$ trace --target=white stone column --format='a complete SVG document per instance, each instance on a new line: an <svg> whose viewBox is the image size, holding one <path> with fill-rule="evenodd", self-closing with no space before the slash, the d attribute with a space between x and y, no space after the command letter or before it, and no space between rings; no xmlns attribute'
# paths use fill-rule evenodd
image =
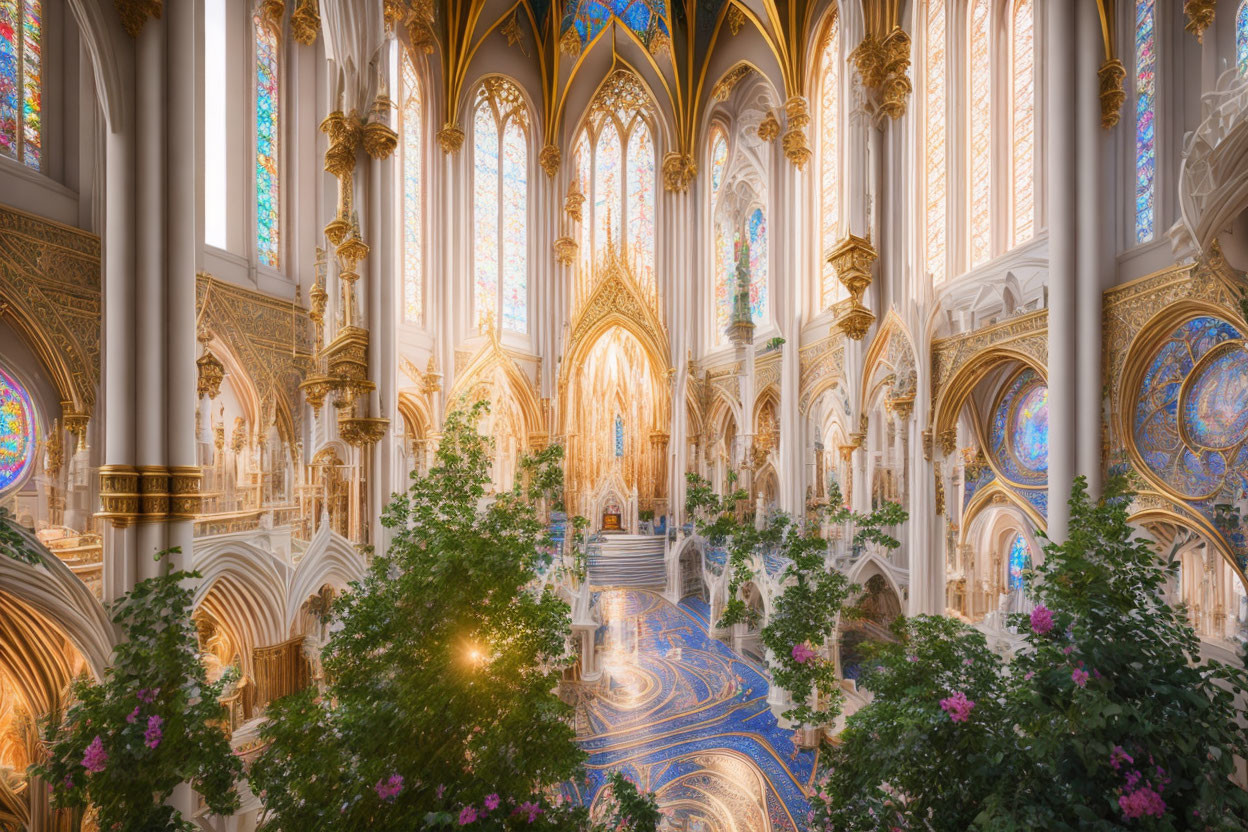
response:
<svg viewBox="0 0 1248 832"><path fill-rule="evenodd" d="M1078 233L1076 293L1078 358L1077 365L1077 473L1087 476L1091 494L1099 494L1102 478L1102 288L1106 269L1106 238L1111 233L1104 218L1111 215L1103 195L1115 193L1106 182L1106 133L1100 123L1098 70L1104 55L1096 4L1080 4L1080 18L1078 22L1078 71L1075 94L1079 153L1077 158L1078 186L1077 223ZM1050 317L1050 333L1056 322Z"/></svg>
<svg viewBox="0 0 1248 832"><path fill-rule="evenodd" d="M166 464L167 422L166 386L168 378L166 323L168 308L167 251L166 108L169 103L166 92L166 18L148 20L137 37L135 91L137 157L135 175L137 197L136 260L137 287L135 324L137 397L134 424L137 439L136 460L142 482L145 465L163 470ZM164 522L140 520L137 530L137 578L142 579L159 575L160 568L152 556L168 545Z"/></svg>
<svg viewBox="0 0 1248 832"><path fill-rule="evenodd" d="M1047 32L1044 64L1047 68L1047 157L1045 161L1049 224L1048 387L1049 424L1048 497L1048 535L1059 543L1066 538L1069 515L1067 502L1077 463L1076 442L1076 360L1077 346L1071 332L1076 324L1077 213L1076 208L1076 108L1071 106L1076 94L1075 64L1070 47L1076 42L1075 21L1077 14L1072 0L1053 0L1048 6Z"/></svg>
<svg viewBox="0 0 1248 832"><path fill-rule="evenodd" d="M173 470L198 466L195 426L197 398L196 337L196 266L198 242L197 207L199 203L196 150L198 132L197 79L198 19L193 3L174 3L166 11L168 40L166 121L168 130L167 205L168 240L167 353L167 464ZM171 517L168 522L168 545L182 549L176 565L189 567L192 562L193 521Z"/></svg>
<svg viewBox="0 0 1248 832"><path fill-rule="evenodd" d="M786 232L781 238L780 258L773 255L773 263L777 268L772 274L782 275L786 283L777 294L781 300L777 318L780 323L780 334L787 342L782 346L779 419L779 508L795 516L805 515L805 486L800 405L800 360L801 330L803 322L802 299L810 280L809 258L804 255L803 241L818 239L817 226L807 223L807 213L802 207L810 203L806 189L813 161L808 161L806 170L800 169L786 158L777 153L782 172L779 193L783 201L781 215Z"/></svg>

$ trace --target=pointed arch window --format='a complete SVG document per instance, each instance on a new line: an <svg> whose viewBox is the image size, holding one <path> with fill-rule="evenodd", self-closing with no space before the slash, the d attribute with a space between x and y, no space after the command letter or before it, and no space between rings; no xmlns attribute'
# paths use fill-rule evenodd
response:
<svg viewBox="0 0 1248 832"><path fill-rule="evenodd" d="M1156 77L1155 0L1136 0L1135 13L1135 93L1136 115L1135 154L1135 233L1137 243L1145 243L1153 238L1155 223L1156 134L1155 129L1156 103Z"/></svg>
<svg viewBox="0 0 1248 832"><path fill-rule="evenodd" d="M712 191L717 192L722 183L728 160L728 145L727 138L722 128L717 125L712 129L710 163Z"/></svg>
<svg viewBox="0 0 1248 832"><path fill-rule="evenodd" d="M820 157L821 271L821 303L826 308L839 299L840 284L833 268L826 261L826 254L836 246L840 237L840 164L840 76L839 19L834 15L830 23L820 59L819 106L820 132Z"/></svg>
<svg viewBox="0 0 1248 832"><path fill-rule="evenodd" d="M968 72L969 84L968 97L969 137L968 152L970 223L970 264L972 268L986 262L991 256L991 189L992 183L991 98L992 64L990 58L991 0L972 0L968 16Z"/></svg>
<svg viewBox="0 0 1248 832"><path fill-rule="evenodd" d="M1236 65L1241 76L1248 76L1248 0L1242 0L1236 13L1235 32Z"/></svg>
<svg viewBox="0 0 1248 832"><path fill-rule="evenodd" d="M1011 40L1012 44L1012 127L1010 134L1012 172L1012 215L1011 244L1017 245L1034 237L1036 221L1035 157L1036 145L1036 77L1034 13L1032 0L1018 0L1013 11Z"/></svg>
<svg viewBox="0 0 1248 832"><path fill-rule="evenodd" d="M948 211L946 113L947 86L946 19L945 0L928 0L927 9L924 63L925 88L924 92L923 147L924 156L922 160L924 195L924 265L934 282L940 283L947 277L947 229Z"/></svg>
<svg viewBox="0 0 1248 832"><path fill-rule="evenodd" d="M0 0L0 155L19 161L36 170L40 168L43 149L42 118L42 45L43 23L40 0Z"/></svg>
<svg viewBox="0 0 1248 832"><path fill-rule="evenodd" d="M255 110L256 238L258 259L261 264L276 269L281 267L280 247L281 221L280 159L281 101L279 51L279 34L274 25L259 14L254 19L255 81Z"/></svg>
<svg viewBox="0 0 1248 832"><path fill-rule="evenodd" d="M1024 573L1030 566L1030 549L1024 536L1020 533L1016 535L1009 552L1008 567L1008 586L1010 591L1020 590L1024 588Z"/></svg>
<svg viewBox="0 0 1248 832"><path fill-rule="evenodd" d="M528 325L527 196L527 145L528 113L519 89L507 79L491 78L484 82L477 96L473 119L474 208L473 223L474 306L478 325L491 319L504 330L525 333Z"/></svg>
<svg viewBox="0 0 1248 832"><path fill-rule="evenodd" d="M652 285L654 276L656 160L651 128L648 120L649 100L639 79L631 72L620 70L608 77L590 105L590 113L577 144L577 161L584 184L588 183L587 203L590 209L582 224L582 243L585 239L584 228L593 228L592 249L582 249L582 256L591 264L606 253L608 242L619 252L626 253L635 277L645 285Z"/></svg>
<svg viewBox="0 0 1248 832"><path fill-rule="evenodd" d="M423 233L423 204L422 103L420 82L410 56L404 51L402 58L401 80L402 88L401 142L403 281L404 319L411 323L420 323L423 315L424 264Z"/></svg>
<svg viewBox="0 0 1248 832"><path fill-rule="evenodd" d="M762 207L757 207L747 217L747 238L749 242L750 286L750 300L751 320L757 325L764 323L768 315L768 240L766 215Z"/></svg>
<svg viewBox="0 0 1248 832"><path fill-rule="evenodd" d="M715 342L723 342L731 316L737 284L737 264L740 233L727 220L721 220L715 224L714 252L715 256Z"/></svg>

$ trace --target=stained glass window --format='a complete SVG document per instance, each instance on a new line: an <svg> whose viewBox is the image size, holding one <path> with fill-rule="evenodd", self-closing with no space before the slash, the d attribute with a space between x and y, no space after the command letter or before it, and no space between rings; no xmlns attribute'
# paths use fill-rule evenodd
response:
<svg viewBox="0 0 1248 832"><path fill-rule="evenodd" d="M666 0L559 0L563 10L560 30L562 42L566 44L571 37L578 51L583 48L604 29L613 17L634 33L644 46L651 51L656 51L670 40L667 19Z"/></svg>
<svg viewBox="0 0 1248 832"><path fill-rule="evenodd" d="M991 142L991 90L992 64L990 59L991 0L972 0L969 12L969 148L970 262L972 268L987 261L991 255L991 171L992 165Z"/></svg>
<svg viewBox="0 0 1248 832"><path fill-rule="evenodd" d="M1018 0L1013 14L1012 61L1013 123L1010 138L1013 172L1013 211L1012 246L1024 242L1034 236L1035 216L1035 119L1036 103L1034 15L1032 0Z"/></svg>
<svg viewBox="0 0 1248 832"><path fill-rule="evenodd" d="M491 319L504 329L519 332L527 332L527 110L518 88L504 78L488 78L478 94L473 121L473 235L474 305L478 326Z"/></svg>
<svg viewBox="0 0 1248 832"><path fill-rule="evenodd" d="M757 326L766 322L768 311L768 249L767 228L765 214L761 208L756 208L747 218L747 231L749 243L750 277L750 301L751 319Z"/></svg>
<svg viewBox="0 0 1248 832"><path fill-rule="evenodd" d="M822 232L821 240L822 282L821 300L825 307L836 301L840 287L835 271L826 261L826 255L838 243L840 220L840 155L839 150L840 108L840 72L839 21L833 17L822 53L820 68L820 197Z"/></svg>
<svg viewBox="0 0 1248 832"><path fill-rule="evenodd" d="M715 245L716 277L714 282L715 290L715 341L722 342L725 337L726 328L730 320L736 288L736 249L739 242L739 234L724 221L715 224Z"/></svg>
<svg viewBox="0 0 1248 832"><path fill-rule="evenodd" d="M622 148L618 131L613 123L608 122L599 134L595 155L595 171L594 194L595 250L599 252L606 251L608 236L617 247L620 243L621 194L620 175L622 164Z"/></svg>
<svg viewBox="0 0 1248 832"><path fill-rule="evenodd" d="M925 229L924 252L925 267L936 283L943 281L947 274L946 252L947 190L946 100L947 94L946 15L945 0L928 0L924 64L925 75L923 160L924 178L924 225Z"/></svg>
<svg viewBox="0 0 1248 832"><path fill-rule="evenodd" d="M647 285L653 280L654 266L655 157L648 127L638 120L633 128L628 147L627 161L628 169L627 194L628 226L628 241L631 259L637 277Z"/></svg>
<svg viewBox="0 0 1248 832"><path fill-rule="evenodd" d="M422 223L423 219L422 172L422 106L420 82L409 56L405 52L402 58L402 144L401 149L403 216L403 276L404 320L414 323L421 323L423 308L423 246Z"/></svg>
<svg viewBox="0 0 1248 832"><path fill-rule="evenodd" d="M581 195L587 200L592 192L592 154L588 134L583 132L576 146L576 159L578 183ZM579 225L579 252L583 261L592 263L592 239L593 227L590 218L591 206L582 204L582 220Z"/></svg>
<svg viewBox="0 0 1248 832"><path fill-rule="evenodd" d="M277 32L259 15L254 18L255 42L255 80L256 162L257 250L260 263L273 268L280 268L280 105L279 42Z"/></svg>
<svg viewBox="0 0 1248 832"><path fill-rule="evenodd" d="M711 151L711 179L713 191L717 191L722 183L726 169L728 156L728 145L726 137L722 129L716 128L712 134Z"/></svg>
<svg viewBox="0 0 1248 832"><path fill-rule="evenodd" d="M42 153L42 18L40 0L0 0L0 155L20 161L35 169L39 169Z"/></svg>
<svg viewBox="0 0 1248 832"><path fill-rule="evenodd" d="M37 443L33 405L25 389L15 379L0 369L0 491L4 491L21 481L33 462Z"/></svg>
<svg viewBox="0 0 1248 832"><path fill-rule="evenodd" d="M614 421L614 446L615 456L618 458L624 456L624 423L621 415L617 414Z"/></svg>
<svg viewBox="0 0 1248 832"><path fill-rule="evenodd" d="M1237 10L1235 28L1236 64L1241 75L1248 76L1248 0L1243 0Z"/></svg>
<svg viewBox="0 0 1248 832"><path fill-rule="evenodd" d="M1009 553L1009 589L1013 591L1023 589L1024 585L1023 572L1029 568L1030 552L1026 540L1022 534L1017 534L1014 540Z"/></svg>
<svg viewBox="0 0 1248 832"><path fill-rule="evenodd" d="M1135 50L1136 146L1135 228L1137 244L1152 240L1155 224L1155 199L1156 135L1155 131L1156 83L1155 0L1136 0Z"/></svg>

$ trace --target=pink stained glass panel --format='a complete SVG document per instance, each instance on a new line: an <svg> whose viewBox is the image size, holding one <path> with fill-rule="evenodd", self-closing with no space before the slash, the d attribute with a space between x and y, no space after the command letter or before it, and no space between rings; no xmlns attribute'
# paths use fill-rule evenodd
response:
<svg viewBox="0 0 1248 832"><path fill-rule="evenodd" d="M522 333L527 331L527 156L524 130L513 117L506 125L503 142L502 189L502 310L501 322L504 329Z"/></svg>
<svg viewBox="0 0 1248 832"><path fill-rule="evenodd" d="M819 91L820 145L821 265L822 272L821 299L823 306L829 306L837 300L840 287L835 271L827 262L826 255L839 243L840 171L839 136L840 72L839 21L834 18L821 55Z"/></svg>
<svg viewBox="0 0 1248 832"><path fill-rule="evenodd" d="M924 245L925 268L937 284L947 277L946 249L947 189L946 101L947 93L946 38L946 13L944 0L929 0L927 16L925 71L924 124L924 148L925 156L923 160L925 196L924 207Z"/></svg>
<svg viewBox="0 0 1248 832"><path fill-rule="evenodd" d="M655 165L653 145L646 125L639 123L633 129L628 148L628 231L630 255L638 277L648 284L654 278L655 194Z"/></svg>
<svg viewBox="0 0 1248 832"><path fill-rule="evenodd" d="M990 97L992 66L990 60L990 0L972 0L969 16L969 103L970 237L970 264L972 268L986 262L991 256L991 116Z"/></svg>
<svg viewBox="0 0 1248 832"><path fill-rule="evenodd" d="M756 326L766 323L768 315L768 239L766 218L762 208L756 208L750 215L747 221L747 229L749 242L750 280L750 301L751 319Z"/></svg>
<svg viewBox="0 0 1248 832"><path fill-rule="evenodd" d="M0 154L13 158L18 158L19 119L19 106L21 94L21 24L19 14L18 0L0 0Z"/></svg>
<svg viewBox="0 0 1248 832"><path fill-rule="evenodd" d="M499 131L488 101L481 101L475 114L473 135L474 191L473 230L474 300L476 323L480 324L488 318L497 320L497 299L499 287L499 243L500 239L499 218L500 174Z"/></svg>
<svg viewBox="0 0 1248 832"><path fill-rule="evenodd" d="M736 285L737 234L727 227L725 222L718 222L715 228L715 259L716 263L714 287L715 291L715 343L723 342L731 315Z"/></svg>
<svg viewBox="0 0 1248 832"><path fill-rule="evenodd" d="M713 191L717 191L722 183L728 158L728 146L726 138L722 130L716 129L713 135L711 149L711 178Z"/></svg>
<svg viewBox="0 0 1248 832"><path fill-rule="evenodd" d="M1136 78L1135 84L1136 104L1136 183L1135 198L1137 243L1149 242L1154 234L1155 214L1156 130L1155 126L1156 82L1155 0L1137 0L1136 7L1135 46Z"/></svg>
<svg viewBox="0 0 1248 832"><path fill-rule="evenodd" d="M1013 27L1013 128L1011 137L1013 176L1013 217L1012 244L1017 245L1032 238L1035 225L1035 110L1036 104L1034 15L1031 0L1019 0L1014 12Z"/></svg>
<svg viewBox="0 0 1248 832"><path fill-rule="evenodd" d="M20 481L34 460L37 445L33 405L25 389L4 371L0 369L0 492L7 489Z"/></svg>
<svg viewBox="0 0 1248 832"><path fill-rule="evenodd" d="M582 220L579 226L579 256L583 262L592 262L592 223L591 216L592 206L589 202L592 192L592 154L587 133L583 132L577 144L576 161L580 191L586 202L582 203Z"/></svg>
<svg viewBox="0 0 1248 832"><path fill-rule="evenodd" d="M402 78L404 101L402 116L403 237L403 272L404 320L413 323L421 323L423 311L423 262L422 123L420 83L409 57L405 53L402 63Z"/></svg>

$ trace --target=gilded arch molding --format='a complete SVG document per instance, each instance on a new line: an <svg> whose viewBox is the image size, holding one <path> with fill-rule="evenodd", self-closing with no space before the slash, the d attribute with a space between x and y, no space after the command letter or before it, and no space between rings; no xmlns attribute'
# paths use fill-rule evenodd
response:
<svg viewBox="0 0 1248 832"><path fill-rule="evenodd" d="M888 384L889 390L887 405L905 416L913 406L917 384L916 354L909 331L895 309L890 309L867 350L860 389L860 413L868 413L868 399L875 386L873 382L878 369L886 367L892 377Z"/></svg>
<svg viewBox="0 0 1248 832"><path fill-rule="evenodd" d="M980 330L934 341L932 352L932 426L936 437L956 427L957 417L963 403L974 388L993 368L1007 361L1016 360L1034 369L1047 380L1048 334L1047 327L1048 309L1042 309Z"/></svg>
<svg viewBox="0 0 1248 832"><path fill-rule="evenodd" d="M525 423L526 442L530 445L540 446L545 444L549 436L545 417L539 396L531 381L501 343L495 327L490 327L487 341L462 370L457 372L455 381L448 395L447 401L452 407L461 397L470 398L477 387L482 384L491 384L495 370L501 370L507 380L512 399L520 409Z"/></svg>
<svg viewBox="0 0 1248 832"><path fill-rule="evenodd" d="M62 414L68 427L82 436L94 408L100 380L101 317L100 242L96 236L9 208L0 208L0 311L32 349L48 373L62 400Z"/></svg>

